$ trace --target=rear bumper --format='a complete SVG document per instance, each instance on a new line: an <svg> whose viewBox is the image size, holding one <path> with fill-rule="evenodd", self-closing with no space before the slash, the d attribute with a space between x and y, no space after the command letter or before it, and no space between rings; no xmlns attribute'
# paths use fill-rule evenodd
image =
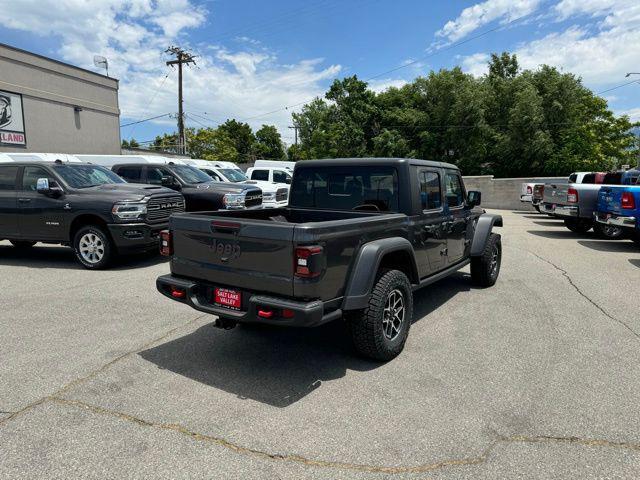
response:
<svg viewBox="0 0 640 480"><path fill-rule="evenodd" d="M228 308L217 306L208 301L203 293L207 286L196 282L168 274L158 277L156 281L156 286L159 292L172 300L187 304L197 310L241 323L255 323L284 326L313 327L321 325L341 317L343 313L338 309L325 314L325 304L320 300L304 302L282 298L242 292L249 297L244 303L244 310L233 310ZM171 295L171 290L175 287L182 289L185 293L184 298L176 298ZM258 317L258 310L270 310L274 312L274 318ZM277 313L285 309L293 311L293 318L283 318Z"/></svg>
<svg viewBox="0 0 640 480"><path fill-rule="evenodd" d="M543 203L543 212L564 218L579 218L579 207L577 206L558 205L558 204Z"/></svg>
<svg viewBox="0 0 640 480"><path fill-rule="evenodd" d="M130 224L108 224L107 226L114 242L119 252L126 252L150 249L158 247L160 231L168 228L168 221L163 223L153 224L138 223Z"/></svg>
<svg viewBox="0 0 640 480"><path fill-rule="evenodd" d="M594 216L595 221L602 224L616 226L624 228L628 228L632 229L636 227L638 223L638 219L636 217L628 216L622 216L608 213L596 212Z"/></svg>

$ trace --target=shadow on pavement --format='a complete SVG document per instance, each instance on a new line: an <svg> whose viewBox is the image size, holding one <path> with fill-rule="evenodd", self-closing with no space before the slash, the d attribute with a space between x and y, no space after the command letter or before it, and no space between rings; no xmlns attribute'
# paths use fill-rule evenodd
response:
<svg viewBox="0 0 640 480"><path fill-rule="evenodd" d="M548 220L546 221L534 221L533 223L540 226L563 227L564 227L564 223L563 222L559 222L556 220Z"/></svg>
<svg viewBox="0 0 640 480"><path fill-rule="evenodd" d="M64 246L38 245L31 248L18 249L10 245L0 245L0 265L13 266L19 266L29 268L40 268L73 269L83 270L83 268L76 260L72 249ZM115 258L110 270L125 270L150 266L169 261L166 257L162 257L154 252L149 253L141 253L133 255L127 255Z"/></svg>
<svg viewBox="0 0 640 480"><path fill-rule="evenodd" d="M640 268L640 259L630 259L629 262L633 265L639 268Z"/></svg>
<svg viewBox="0 0 640 480"><path fill-rule="evenodd" d="M281 408L291 405L320 387L322 382L344 377L348 370L364 372L377 368L383 364L356 357L343 322L337 321L313 329L271 327L258 325L241 325L230 331L221 330L210 324L203 326L189 334L139 353L142 358L164 369L238 396ZM415 323L457 294L471 288L468 274L458 273L415 294L414 311Z"/></svg>
<svg viewBox="0 0 640 480"><path fill-rule="evenodd" d="M612 240L590 241L578 241L579 244L584 246L593 250L607 252L633 252L637 251L637 247L634 242L622 239L611 241Z"/></svg>
<svg viewBox="0 0 640 480"><path fill-rule="evenodd" d="M555 239L577 239L594 238L595 236L594 232L580 233L575 233L565 228L561 230L528 230L527 233L546 238Z"/></svg>

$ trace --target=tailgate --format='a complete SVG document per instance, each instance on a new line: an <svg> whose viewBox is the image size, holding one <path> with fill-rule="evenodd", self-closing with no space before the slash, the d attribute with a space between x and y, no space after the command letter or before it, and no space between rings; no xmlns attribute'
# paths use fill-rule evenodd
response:
<svg viewBox="0 0 640 480"><path fill-rule="evenodd" d="M543 199L543 203L557 203L562 204L566 203L567 197L567 193L569 186L568 184L546 184L544 188Z"/></svg>
<svg viewBox="0 0 640 480"><path fill-rule="evenodd" d="M245 219L234 217L217 217L213 215L193 215L186 214L173 216L170 223L170 229L173 235L173 254L171 262L171 269L173 274L218 285L289 296L293 296L293 240L294 224Z"/></svg>
<svg viewBox="0 0 640 480"><path fill-rule="evenodd" d="M621 204L622 193L625 189L622 187L602 186L598 194L598 206L597 211L600 212L612 213L617 215L621 215L625 212L622 211Z"/></svg>

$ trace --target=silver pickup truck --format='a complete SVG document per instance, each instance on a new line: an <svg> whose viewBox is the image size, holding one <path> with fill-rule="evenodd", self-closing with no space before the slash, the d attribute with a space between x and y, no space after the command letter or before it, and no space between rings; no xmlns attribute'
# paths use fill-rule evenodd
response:
<svg viewBox="0 0 640 480"><path fill-rule="evenodd" d="M603 185L614 185L627 184L633 180L633 170L624 172L609 172L599 181L595 173L593 180L588 183L583 183L549 184L545 184L542 206L542 212L564 220L565 226L570 230L577 233L585 233L593 228L596 233L606 238L620 238L623 234L623 230L617 226L594 222L594 214L597 210L598 192ZM592 180L589 178L584 178L583 180Z"/></svg>

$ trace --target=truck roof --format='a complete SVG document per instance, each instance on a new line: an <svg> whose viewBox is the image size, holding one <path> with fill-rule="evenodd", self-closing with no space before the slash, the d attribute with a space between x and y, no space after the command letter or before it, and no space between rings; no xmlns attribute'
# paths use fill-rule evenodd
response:
<svg viewBox="0 0 640 480"><path fill-rule="evenodd" d="M165 164L185 165L186 163L180 159L159 156L145 155L101 155L77 154L76 157L83 161L111 168L116 165L122 165L126 164L133 165L145 164L156 165L160 164L167 165Z"/></svg>
<svg viewBox="0 0 640 480"><path fill-rule="evenodd" d="M457 166L449 163L425 160L418 159L398 158L338 158L336 159L328 159L306 160L297 162L296 165L303 166L325 167L326 166L362 166L379 165L388 166L405 164L422 166L439 168L443 168L459 170Z"/></svg>
<svg viewBox="0 0 640 480"><path fill-rule="evenodd" d="M75 156L67 154L47 153L0 153L0 163L29 162L45 162L52 163L58 161L69 163L84 163L83 161Z"/></svg>

